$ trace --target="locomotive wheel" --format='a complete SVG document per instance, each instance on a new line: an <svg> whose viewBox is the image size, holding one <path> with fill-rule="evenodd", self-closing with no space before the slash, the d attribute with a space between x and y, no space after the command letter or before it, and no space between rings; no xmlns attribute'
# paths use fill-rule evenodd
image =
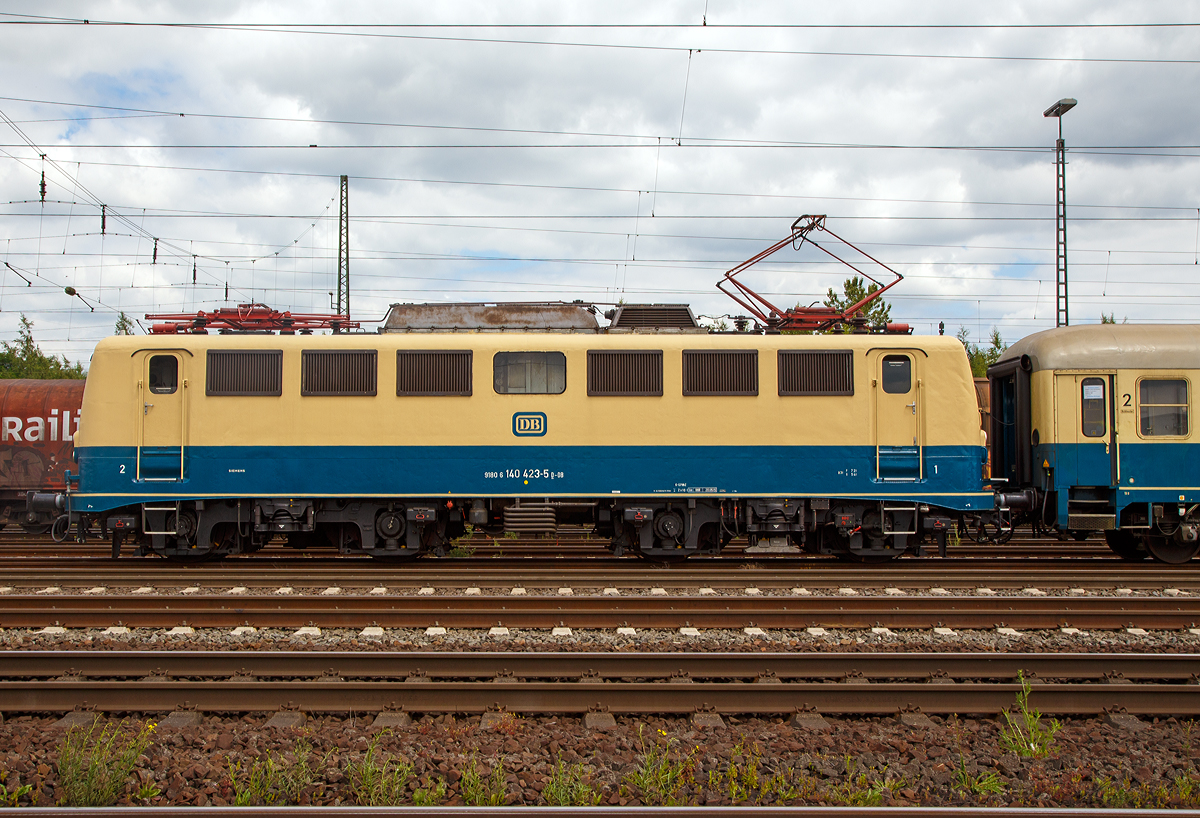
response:
<svg viewBox="0 0 1200 818"><path fill-rule="evenodd" d="M1192 542L1180 542L1173 537L1158 535L1146 535L1145 539L1147 551L1158 561L1166 564L1177 565L1187 563L1200 552L1200 541Z"/></svg>
<svg viewBox="0 0 1200 818"><path fill-rule="evenodd" d="M1146 551L1138 548L1138 536L1126 530L1110 530L1104 532L1107 545L1120 558L1127 561L1143 561L1147 555Z"/></svg>

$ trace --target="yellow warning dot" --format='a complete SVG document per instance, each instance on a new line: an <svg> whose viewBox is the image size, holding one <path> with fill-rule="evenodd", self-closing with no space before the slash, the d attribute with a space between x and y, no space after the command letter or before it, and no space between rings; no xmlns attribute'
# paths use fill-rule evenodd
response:
<svg viewBox="0 0 1200 818"><path fill-rule="evenodd" d="M528 485L528 480L524 480L524 484L527 485Z"/></svg>

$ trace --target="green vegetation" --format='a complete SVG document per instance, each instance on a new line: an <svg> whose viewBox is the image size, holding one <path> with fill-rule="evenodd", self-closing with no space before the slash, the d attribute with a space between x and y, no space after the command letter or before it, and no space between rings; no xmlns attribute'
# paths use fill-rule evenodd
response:
<svg viewBox="0 0 1200 818"><path fill-rule="evenodd" d="M507 793L503 764L496 764L489 777L485 778L481 775L477 759L472 756L467 767L463 770L460 785L461 796L468 806L501 806L505 804Z"/></svg>
<svg viewBox="0 0 1200 818"><path fill-rule="evenodd" d="M857 275L844 281L843 292L840 296L834 292L833 288L829 288L824 305L843 312L869 295L878 291L881 287L874 283L867 285L865 279ZM859 314L864 316L869 326L878 326L886 324L891 321L890 311L891 305L882 299L876 299L863 310L859 310Z"/></svg>
<svg viewBox="0 0 1200 818"><path fill-rule="evenodd" d="M972 776L967 769L965 759L960 759L960 765L955 771L953 783L955 789L978 796L984 796L1003 793L1004 789L1004 784L999 778L996 772L992 771Z"/></svg>
<svg viewBox="0 0 1200 818"><path fill-rule="evenodd" d="M542 793L543 800L550 806L596 806L600 804L601 795L598 789L585 779L583 764L568 766L558 757Z"/></svg>
<svg viewBox="0 0 1200 818"><path fill-rule="evenodd" d="M1023 757L1043 758L1048 755L1057 733L1063 727L1057 720L1051 719L1047 728L1042 725L1040 711L1030 708L1028 699L1032 688L1021 670L1018 677L1022 689L1017 695L1015 715L1007 709L1002 712L1006 723L1001 731L1000 742L1003 749Z"/></svg>
<svg viewBox="0 0 1200 818"><path fill-rule="evenodd" d="M956 336L965 347L974 377L985 377L988 367L997 362L1008 347L1004 344L998 328L992 327L989 347L982 347L969 341L970 331L961 325Z"/></svg>
<svg viewBox="0 0 1200 818"><path fill-rule="evenodd" d="M236 765L229 763L229 774L234 796L234 806L285 805L299 803L303 791L317 780L316 770L324 765L320 762L314 764L311 744L306 740L300 740L295 745L290 760L284 755L275 756L270 754L252 761L244 772L240 760Z"/></svg>
<svg viewBox="0 0 1200 818"><path fill-rule="evenodd" d="M127 336L135 334L135 326L133 321L122 311L121 311L114 327L114 334L120 336L122 335Z"/></svg>
<svg viewBox="0 0 1200 818"><path fill-rule="evenodd" d="M32 789L32 785L25 785L15 784L11 791L5 782L8 777L0 772L0 807L9 807L14 808L18 806L19 799L28 795Z"/></svg>
<svg viewBox="0 0 1200 818"><path fill-rule="evenodd" d="M1119 782L1106 778L1101 778L1096 782L1098 799L1103 807L1117 809L1165 809L1170 808L1193 809L1200 808L1200 777L1193 774L1180 776L1170 781L1159 783L1147 782L1133 785L1128 778Z"/></svg>
<svg viewBox="0 0 1200 818"><path fill-rule="evenodd" d="M694 766L694 751L684 758L672 753L673 741L666 739L666 731L659 730L653 742L647 743L642 736L642 729L639 725L639 743L641 751L638 768L626 777L625 784L631 788L644 804L654 806L676 806L688 803L682 794L686 785L691 783Z"/></svg>
<svg viewBox="0 0 1200 818"><path fill-rule="evenodd" d="M445 800L447 791L446 781L440 777L426 777L423 782L423 787L415 790L413 798L413 805L420 807L440 806Z"/></svg>
<svg viewBox="0 0 1200 818"><path fill-rule="evenodd" d="M407 786L413 775L413 766L409 763L391 756L383 756L378 748L379 741L390 732L385 730L373 737L362 759L348 764L347 773L350 788L356 802L363 806L400 806L406 794Z"/></svg>
<svg viewBox="0 0 1200 818"><path fill-rule="evenodd" d="M60 804L64 806L93 807L111 806L115 804L138 759L151 744L155 723L146 721L136 733L124 730L124 721L116 725L106 725L97 732L100 721L97 717L87 729L78 726L70 729L59 746L58 770L63 792Z"/></svg>
<svg viewBox="0 0 1200 818"><path fill-rule="evenodd" d="M33 323L22 313L16 343L0 342L0 378L10 379L21 378L44 379L82 379L86 376L81 363L72 364L64 357L46 356L37 346L32 336Z"/></svg>

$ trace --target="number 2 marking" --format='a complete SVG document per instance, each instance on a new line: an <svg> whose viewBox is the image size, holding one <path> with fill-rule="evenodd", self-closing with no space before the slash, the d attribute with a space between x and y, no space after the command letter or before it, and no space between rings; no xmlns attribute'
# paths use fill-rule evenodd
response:
<svg viewBox="0 0 1200 818"><path fill-rule="evenodd" d="M126 468L125 464L121 464L119 473L121 474L125 474L126 472Z"/></svg>
<svg viewBox="0 0 1200 818"><path fill-rule="evenodd" d="M1124 401L1123 406L1128 407L1132 404L1130 403L1131 399L1131 396L1128 392L1124 396Z"/></svg>

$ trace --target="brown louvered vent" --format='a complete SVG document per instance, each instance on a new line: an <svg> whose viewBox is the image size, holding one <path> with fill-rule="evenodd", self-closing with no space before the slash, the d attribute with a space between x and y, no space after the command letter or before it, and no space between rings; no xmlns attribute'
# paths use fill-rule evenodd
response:
<svg viewBox="0 0 1200 818"><path fill-rule="evenodd" d="M280 396L282 392L282 350L207 350L206 396Z"/></svg>
<svg viewBox="0 0 1200 818"><path fill-rule="evenodd" d="M695 328L699 326L691 312L690 306L684 304L626 304L618 308L612 320L611 327L624 329L653 328Z"/></svg>
<svg viewBox="0 0 1200 818"><path fill-rule="evenodd" d="M758 394L758 350L683 350L683 395L688 396L753 396Z"/></svg>
<svg viewBox="0 0 1200 818"><path fill-rule="evenodd" d="M661 396L663 392L663 363L661 350L637 351L615 350L589 350L587 354L588 366L588 396Z"/></svg>
<svg viewBox="0 0 1200 818"><path fill-rule="evenodd" d="M810 351L780 350L778 354L779 396L845 396L854 395L852 350L824 350Z"/></svg>
<svg viewBox="0 0 1200 818"><path fill-rule="evenodd" d="M435 351L427 350L399 350L397 354L397 376L396 395L401 396L470 396L472 392L472 350Z"/></svg>
<svg viewBox="0 0 1200 818"><path fill-rule="evenodd" d="M377 350L303 350L302 355L302 377L301 394L305 396L374 396L377 392Z"/></svg>

